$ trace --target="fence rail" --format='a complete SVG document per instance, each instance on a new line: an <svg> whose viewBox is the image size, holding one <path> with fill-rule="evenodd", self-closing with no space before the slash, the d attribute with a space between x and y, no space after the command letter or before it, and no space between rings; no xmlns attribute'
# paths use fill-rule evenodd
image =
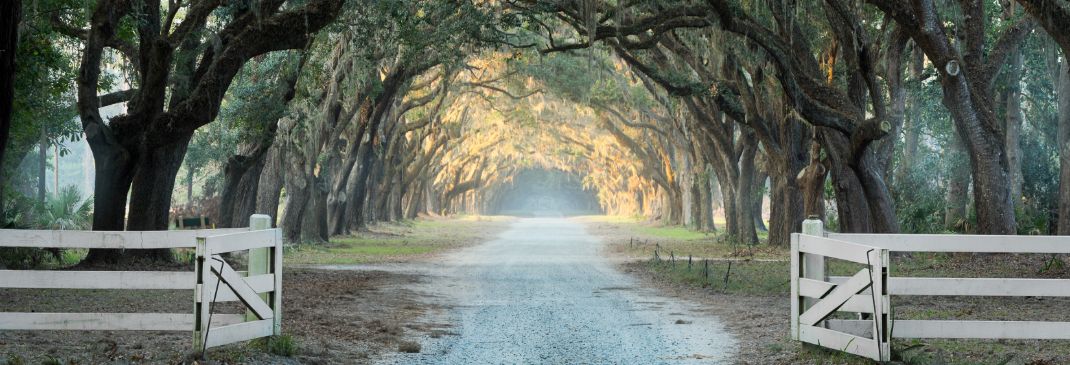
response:
<svg viewBox="0 0 1070 365"><path fill-rule="evenodd" d="M889 315L893 296L1057 297L1070 297L1070 279L940 277L892 277L888 275L888 263L884 262L883 286L879 286L875 276L870 287L859 287L857 276L826 276L824 268L826 258L848 259L857 257L860 250L873 250L886 256L891 252L926 252L1070 254L1070 237L1046 236L911 235L905 234L844 234L823 232L820 221L806 221L803 233L793 235L792 260L792 320L793 338L838 350L849 352L881 361L889 361L889 351L852 350L858 345L838 347L843 343L803 336L799 328L808 324L821 326L818 332L828 337L830 333L870 336L880 332L880 322L884 321L888 338L1020 339L1070 339L1070 322L1040 321L926 320L896 320ZM805 317L805 313L832 298L841 303L835 311L859 313L858 319L831 319L826 316L815 322L813 316ZM840 288L847 288L854 294L832 297ZM883 305L870 306L867 301ZM870 259L871 270L877 270Z"/></svg>
<svg viewBox="0 0 1070 365"><path fill-rule="evenodd" d="M280 230L270 228L270 216L255 215L250 218L250 227L240 228L178 231L92 231L0 230L0 247L141 249L188 248L198 250L194 271L61 271L37 270L0 270L0 288L39 289L194 290L194 313L74 313L0 312L0 330L119 330L192 331L194 335L194 350L203 351L212 347L280 333L282 243ZM241 273L233 269L219 254L248 250L248 273ZM241 301L249 310L248 314L214 314L212 308L215 303Z"/></svg>

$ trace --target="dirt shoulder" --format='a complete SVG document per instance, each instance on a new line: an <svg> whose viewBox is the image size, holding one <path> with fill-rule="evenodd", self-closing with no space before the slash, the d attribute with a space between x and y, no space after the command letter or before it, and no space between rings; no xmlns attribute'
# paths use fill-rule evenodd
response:
<svg viewBox="0 0 1070 365"><path fill-rule="evenodd" d="M420 324L413 320L423 314L428 305L406 287L423 279L419 276L377 271L336 271L298 269L286 271L283 286L284 297L283 330L297 346L297 353L292 357L274 355L263 340L226 346L208 351L208 361L225 363L281 363L344 364L367 362L384 352L393 350L406 340L407 331L420 331ZM191 363L192 334L188 332L98 331L0 331L0 359L16 364L19 359L28 364L37 364L53 359L65 364L123 364L127 363L170 364ZM0 309L5 311L92 312L134 313L140 312L183 313L191 310L193 293L185 290L131 291L104 290L47 292L40 290L0 290ZM230 306L218 309L218 313L242 313L241 307Z"/></svg>

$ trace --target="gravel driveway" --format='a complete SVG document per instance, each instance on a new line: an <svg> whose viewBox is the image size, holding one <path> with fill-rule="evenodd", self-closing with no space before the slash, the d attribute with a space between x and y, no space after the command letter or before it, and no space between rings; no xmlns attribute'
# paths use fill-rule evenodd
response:
<svg viewBox="0 0 1070 365"><path fill-rule="evenodd" d="M701 313L695 305L656 295L616 269L598 252L603 242L585 232L582 224L565 219L520 219L495 240L446 255L424 290L429 296L438 297L451 308L427 320L452 324L444 335L425 336L421 341L422 351L414 354L401 353L384 359L385 363L410 364L523 364L528 363L585 364L656 364L727 363L731 361L735 341L715 318Z"/></svg>

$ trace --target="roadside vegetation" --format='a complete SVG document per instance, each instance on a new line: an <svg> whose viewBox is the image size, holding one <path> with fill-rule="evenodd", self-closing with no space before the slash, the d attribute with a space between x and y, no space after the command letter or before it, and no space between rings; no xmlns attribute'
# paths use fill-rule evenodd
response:
<svg viewBox="0 0 1070 365"><path fill-rule="evenodd" d="M380 223L369 226L366 231L355 232L350 235L332 237L329 243L315 243L294 245L286 251L284 262L288 265L304 266L325 265L349 265L406 261L472 245L493 237L505 227L511 218L499 216L466 215L455 217L437 217L413 220Z"/></svg>

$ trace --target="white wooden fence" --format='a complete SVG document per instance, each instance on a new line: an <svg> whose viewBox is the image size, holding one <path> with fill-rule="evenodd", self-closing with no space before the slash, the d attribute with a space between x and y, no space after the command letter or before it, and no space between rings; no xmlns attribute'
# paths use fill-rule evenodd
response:
<svg viewBox="0 0 1070 365"><path fill-rule="evenodd" d="M889 342L892 338L1020 339L1070 339L1070 322L1036 321L922 320L894 320L893 315L891 296L988 296L1011 297L1070 297L1070 279L990 278L946 278L890 277L888 256L890 252L936 252L1070 254L1070 237L1046 236L915 235L897 234L844 234L823 232L820 221L808 221L804 225L804 233L792 236L791 315L793 339L882 361L889 361L891 356ZM858 263L864 267L858 274L850 277L826 276L825 259L829 257ZM858 319L829 319L836 312L858 313Z"/></svg>
<svg viewBox="0 0 1070 365"><path fill-rule="evenodd" d="M75 289L107 289L140 290L147 289L194 290L194 313L40 313L0 312L0 330L121 330L192 331L194 335L194 351L201 351L217 346L276 334L280 332L282 247L281 232L277 229L270 229L270 218L264 215L255 215L250 218L250 227L229 229L162 231L61 231L39 230L0 230L0 247L72 248L95 249L155 249L196 248L196 271L60 271L38 270L0 270L0 288ZM235 271L219 254L249 249L248 274L244 275ZM250 310L247 314L213 314L212 303L240 301Z"/></svg>

